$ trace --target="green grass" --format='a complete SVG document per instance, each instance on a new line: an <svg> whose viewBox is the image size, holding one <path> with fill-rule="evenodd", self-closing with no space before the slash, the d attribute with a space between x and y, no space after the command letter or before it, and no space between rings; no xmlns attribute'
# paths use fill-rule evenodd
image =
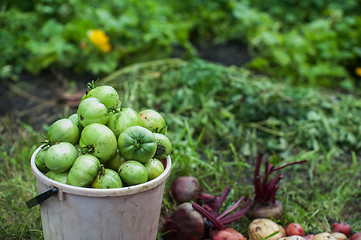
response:
<svg viewBox="0 0 361 240"><path fill-rule="evenodd" d="M361 186L360 151L361 101L355 96L330 91L285 85L266 77L258 76L244 69L230 68L198 60L187 62L176 59L141 63L128 66L103 79L98 83L112 85L118 90L124 105L139 110L150 108L156 109L164 115L169 126L167 135L172 140L173 148L172 159L173 163L172 172L167 182L163 202L162 217L168 216L176 207L175 202L168 196L167 192L173 180L182 175L194 175L199 179L203 190L208 193L219 195L227 185L232 188L227 204L242 196L253 197L252 179L257 153L262 152L269 157L275 154L281 157L285 163L306 159L306 164L292 166L283 170L284 177L281 181L277 199L284 203L286 210L285 217L277 222L283 225L293 222L301 223L307 233L316 233L330 230L330 224L334 221L345 221L351 224L354 231L361 231L361 209L359 205L361 198ZM2 214L0 236L6 239L38 239L42 238L39 206L29 210L24 203L36 194L35 179L31 172L29 162L32 151L39 145L41 140L40 133L34 132L32 126L3 117L1 121L1 144L0 186L1 212ZM246 236L250 219L245 217L237 221L233 226Z"/></svg>
<svg viewBox="0 0 361 240"><path fill-rule="evenodd" d="M33 131L32 127L24 123L15 121L7 117L3 117L0 123L1 134L0 135L2 143L0 149L1 155L0 166L0 202L1 222L0 235L2 239L40 239L42 235L39 208L34 210L28 210L25 203L37 194L35 179L32 174L30 167L30 158L32 153L37 147L41 139L39 134Z"/></svg>

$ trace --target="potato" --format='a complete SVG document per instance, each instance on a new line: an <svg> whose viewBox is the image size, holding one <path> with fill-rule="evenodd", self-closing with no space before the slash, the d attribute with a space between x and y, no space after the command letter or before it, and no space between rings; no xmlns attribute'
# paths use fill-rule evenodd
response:
<svg viewBox="0 0 361 240"><path fill-rule="evenodd" d="M334 232L330 234L337 240L347 240L348 238L344 233L338 232Z"/></svg>
<svg viewBox="0 0 361 240"><path fill-rule="evenodd" d="M279 240L304 240L306 239L301 236L296 235L292 235L292 236L280 238Z"/></svg>
<svg viewBox="0 0 361 240"><path fill-rule="evenodd" d="M313 240L336 240L336 238L331 234L327 232L323 232L323 233L316 234L312 239Z"/></svg>
<svg viewBox="0 0 361 240"><path fill-rule="evenodd" d="M260 218L253 220L250 224L248 228L249 238L251 240L259 240L267 237L275 232L279 232L273 236L269 238L266 239L269 240L276 240L280 238L286 237L286 234L284 228L278 224L269 219L265 218Z"/></svg>

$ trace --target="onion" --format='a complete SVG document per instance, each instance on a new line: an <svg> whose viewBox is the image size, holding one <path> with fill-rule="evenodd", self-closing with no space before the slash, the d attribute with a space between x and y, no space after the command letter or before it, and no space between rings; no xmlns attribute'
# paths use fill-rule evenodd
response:
<svg viewBox="0 0 361 240"><path fill-rule="evenodd" d="M166 221L163 227L164 236L162 237L166 240L202 240L204 233L204 227L205 227L203 218L201 214L193 208L191 203L181 203L176 209L173 213Z"/></svg>

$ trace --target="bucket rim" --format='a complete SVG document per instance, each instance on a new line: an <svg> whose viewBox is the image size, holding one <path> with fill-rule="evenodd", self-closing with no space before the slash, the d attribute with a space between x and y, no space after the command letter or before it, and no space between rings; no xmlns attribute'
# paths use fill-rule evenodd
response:
<svg viewBox="0 0 361 240"><path fill-rule="evenodd" d="M31 157L31 169L36 179L50 188L56 187L60 192L76 195L82 196L97 197L113 197L130 195L139 193L147 191L152 189L164 183L170 174L172 165L170 156L168 155L166 159L166 167L161 175L154 179L141 184L119 188L103 189L92 188L86 187L79 187L61 183L52 179L48 177L40 171L37 167L35 163L35 158L37 154L41 149L42 146L39 146L33 153Z"/></svg>

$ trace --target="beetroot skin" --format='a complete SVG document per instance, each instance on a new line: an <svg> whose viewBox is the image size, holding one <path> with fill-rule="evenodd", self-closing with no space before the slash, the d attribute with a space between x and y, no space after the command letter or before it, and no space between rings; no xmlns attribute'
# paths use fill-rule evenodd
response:
<svg viewBox="0 0 361 240"><path fill-rule="evenodd" d="M162 237L166 240L201 240L204 234L204 223L203 216L197 211L193 208L191 203L181 203L177 208L170 217L169 217L164 225L162 233L166 234Z"/></svg>
<svg viewBox="0 0 361 240"><path fill-rule="evenodd" d="M181 176L176 179L172 184L169 191L170 195L179 203L189 202L192 201L196 201L199 199L201 191L200 188L200 184L197 178L196 178L192 176Z"/></svg>

